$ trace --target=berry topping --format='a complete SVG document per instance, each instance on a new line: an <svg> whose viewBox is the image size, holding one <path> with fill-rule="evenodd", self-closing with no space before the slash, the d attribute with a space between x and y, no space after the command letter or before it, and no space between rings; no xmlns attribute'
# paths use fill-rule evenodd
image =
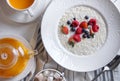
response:
<svg viewBox="0 0 120 81"><path fill-rule="evenodd" d="M85 19L89 19L89 18L86 14Z"/></svg>
<svg viewBox="0 0 120 81"><path fill-rule="evenodd" d="M92 27L90 30L90 34L94 34L93 29L92 31Z"/></svg>
<svg viewBox="0 0 120 81"><path fill-rule="evenodd" d="M93 32L98 32L99 30L99 26L98 25L94 25L92 28Z"/></svg>
<svg viewBox="0 0 120 81"><path fill-rule="evenodd" d="M74 41L73 36L71 36L68 41L68 42L73 41Z"/></svg>
<svg viewBox="0 0 120 81"><path fill-rule="evenodd" d="M73 27L72 23L70 26L71 27Z"/></svg>
<svg viewBox="0 0 120 81"><path fill-rule="evenodd" d="M93 26L96 25L96 19L90 19L88 23L88 24Z"/></svg>
<svg viewBox="0 0 120 81"><path fill-rule="evenodd" d="M88 23L85 21L81 22L81 23L79 27L81 27L87 29L88 27Z"/></svg>
<svg viewBox="0 0 120 81"><path fill-rule="evenodd" d="M73 28L74 27L77 27L79 24L80 23L76 20L75 19L72 23Z"/></svg>
<svg viewBox="0 0 120 81"><path fill-rule="evenodd" d="M88 29L91 29L93 27L90 25L88 25Z"/></svg>
<svg viewBox="0 0 120 81"><path fill-rule="evenodd" d="M73 27L71 29L72 33L73 32L77 29Z"/></svg>
<svg viewBox="0 0 120 81"><path fill-rule="evenodd" d="M90 34L93 39L95 35L94 33L93 33L94 34Z"/></svg>
<svg viewBox="0 0 120 81"><path fill-rule="evenodd" d="M84 27L82 30L83 34L85 31Z"/></svg>
<svg viewBox="0 0 120 81"><path fill-rule="evenodd" d="M87 31L83 32L86 34L89 34L89 32Z"/></svg>
<svg viewBox="0 0 120 81"><path fill-rule="evenodd" d="M72 23L68 20L67 23L69 25Z"/></svg>
<svg viewBox="0 0 120 81"><path fill-rule="evenodd" d="M80 36L76 34L73 36L73 38L76 42L80 42L81 40Z"/></svg>
<svg viewBox="0 0 120 81"><path fill-rule="evenodd" d="M83 38L87 38L87 34L83 34L82 38L83 36Z"/></svg>
<svg viewBox="0 0 120 81"><path fill-rule="evenodd" d="M76 18L73 18L73 20L76 20Z"/></svg>
<svg viewBox="0 0 120 81"><path fill-rule="evenodd" d="M70 46L74 47L75 42L73 38L73 37L74 36L70 37L68 41L69 45L72 45Z"/></svg>
<svg viewBox="0 0 120 81"><path fill-rule="evenodd" d="M87 34L87 38L90 38L90 34Z"/></svg>
<svg viewBox="0 0 120 81"><path fill-rule="evenodd" d="M85 34L89 34L89 29L85 29L84 32Z"/></svg>
<svg viewBox="0 0 120 81"><path fill-rule="evenodd" d="M71 19L66 22L66 24L70 27L70 31L69 28L66 26L62 26L62 27L61 31L65 34L67 35L69 32L69 31L72 32L74 32L69 34L72 35L68 40L68 44L73 47L74 47L75 43L77 43L81 41L81 36L83 39L88 38L86 39L94 38L95 34L95 33L99 31L99 26L97 24L96 19L92 18L93 19L88 18L90 17L86 15L84 18L87 19L85 21L81 21L81 23L75 18L74 17L71 22Z"/></svg>
<svg viewBox="0 0 120 81"><path fill-rule="evenodd" d="M64 34L68 34L69 32L69 31L68 27L64 26L62 26L62 31Z"/></svg>
<svg viewBox="0 0 120 81"><path fill-rule="evenodd" d="M77 27L76 34L82 34L82 28L80 26L78 29Z"/></svg>

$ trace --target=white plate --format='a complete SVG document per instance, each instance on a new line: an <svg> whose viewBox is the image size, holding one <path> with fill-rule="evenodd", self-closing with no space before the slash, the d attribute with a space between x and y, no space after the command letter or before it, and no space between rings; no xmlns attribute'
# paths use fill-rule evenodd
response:
<svg viewBox="0 0 120 81"><path fill-rule="evenodd" d="M15 10L14 10L8 6L8 3L7 5L6 0L1 0L0 4L1 12L3 12L3 14L6 18L7 19L11 20L15 22L22 23L26 23L31 22L35 20L43 13L43 9L45 5L45 1L43 0L35 0L35 4L31 6L29 10L30 10L31 13L32 11L33 17L29 16L31 15L27 13L29 12L25 11L20 12Z"/></svg>
<svg viewBox="0 0 120 81"><path fill-rule="evenodd" d="M86 71L90 71L95 70L104 66L112 60L116 55L120 47L120 15L117 9L114 5L110 0L56 0L52 2L52 3L48 8L45 13L42 22L42 26L41 31L43 42L47 51L52 58L59 64L64 67L70 70L83 72ZM64 47L63 46L59 44L57 35L58 36L56 32L57 32L58 23L60 18L61 18L65 11L66 10L77 5L86 5L92 7L101 13L105 20L108 28L107 27L108 32L107 33L107 37L106 41L104 45L100 50L95 53L97 54L93 54L85 56L76 56L72 54L68 54L67 50L63 50Z"/></svg>
<svg viewBox="0 0 120 81"><path fill-rule="evenodd" d="M33 73L34 73L36 66L35 60L36 59L32 58L28 61L28 63L26 67L23 72L22 72L16 76L11 78L5 79L0 78L0 81L18 81L22 79L26 76L27 76L27 74L31 71ZM0 38L8 37L17 38L18 39L26 45L27 45L29 49L33 49L32 48L26 40L22 37L18 35L8 34L1 33L0 36ZM19 68L19 67L18 66L18 68Z"/></svg>

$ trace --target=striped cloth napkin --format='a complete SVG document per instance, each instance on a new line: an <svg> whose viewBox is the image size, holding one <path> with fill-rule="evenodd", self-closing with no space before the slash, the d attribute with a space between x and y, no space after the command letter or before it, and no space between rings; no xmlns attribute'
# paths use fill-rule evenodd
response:
<svg viewBox="0 0 120 81"><path fill-rule="evenodd" d="M108 71L99 76L95 81L120 81L120 64L116 69L112 71ZM95 71L89 72L88 73L90 80L91 80L98 74L103 70L100 69Z"/></svg>

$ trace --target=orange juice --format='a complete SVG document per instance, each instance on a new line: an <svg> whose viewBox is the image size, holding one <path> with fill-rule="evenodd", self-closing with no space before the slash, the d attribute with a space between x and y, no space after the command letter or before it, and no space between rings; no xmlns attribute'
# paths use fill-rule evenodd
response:
<svg viewBox="0 0 120 81"><path fill-rule="evenodd" d="M34 0L8 0L9 3L13 8L18 9L25 9L31 6L34 2Z"/></svg>
<svg viewBox="0 0 120 81"><path fill-rule="evenodd" d="M29 58L25 59L27 58L24 58L24 56L29 56L28 53L29 50L24 46L24 44L17 40L12 38L4 38L0 39L0 64L5 65L5 66L10 64L10 61L11 63L13 59L17 58L17 60L13 66L9 68L8 67L2 68L4 69L0 68L0 77L7 78L13 77L21 73L25 68L28 62ZM14 54L12 53L15 53L14 50L10 50L13 49L10 47L14 47L14 49L18 49L17 50L21 48L22 49L22 53L21 53L18 51L16 56L18 57L14 57ZM6 45L10 46L8 47L4 45Z"/></svg>

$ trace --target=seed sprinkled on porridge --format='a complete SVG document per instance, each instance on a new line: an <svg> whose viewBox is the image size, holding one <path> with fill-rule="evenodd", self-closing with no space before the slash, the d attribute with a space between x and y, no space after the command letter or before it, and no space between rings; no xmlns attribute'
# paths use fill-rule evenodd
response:
<svg viewBox="0 0 120 81"><path fill-rule="evenodd" d="M101 15L95 10L86 6L77 6L79 7L74 7L67 10L60 20L58 28L58 36L60 41L64 48L66 48L66 49L74 54L79 55L89 55L94 53L98 50L100 50L100 49L105 42L106 36L106 25Z"/></svg>

